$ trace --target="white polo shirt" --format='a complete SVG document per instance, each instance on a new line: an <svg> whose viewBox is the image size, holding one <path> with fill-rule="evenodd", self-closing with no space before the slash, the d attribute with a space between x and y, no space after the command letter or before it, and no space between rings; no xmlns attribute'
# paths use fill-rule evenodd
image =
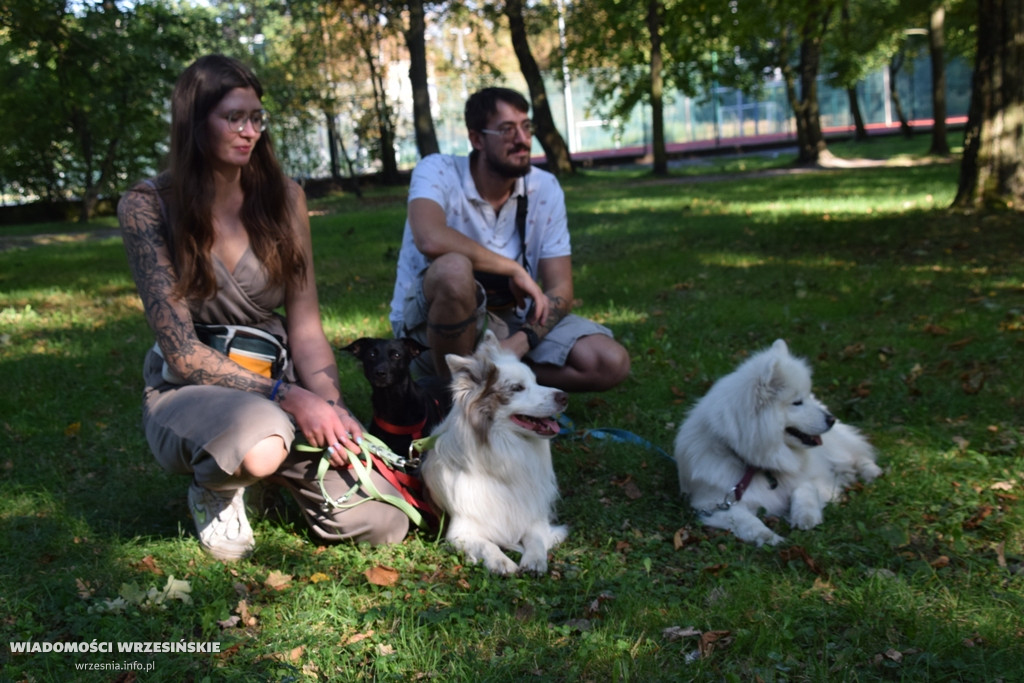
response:
<svg viewBox="0 0 1024 683"><path fill-rule="evenodd" d="M554 175L535 167L517 182L511 198L496 213L490 203L481 197L471 176L468 156L434 154L423 158L414 169L410 182L409 201L424 198L436 202L445 212L448 226L463 234L496 253L514 260L519 260L521 247L515 224L515 216L519 198L525 192L528 199L526 227L526 260L529 272L536 276L539 260L571 255L571 247L563 192ZM421 274L429 264L428 259L416 248L407 218L404 229L389 320L398 329L402 320L403 303L411 286L418 282Z"/></svg>

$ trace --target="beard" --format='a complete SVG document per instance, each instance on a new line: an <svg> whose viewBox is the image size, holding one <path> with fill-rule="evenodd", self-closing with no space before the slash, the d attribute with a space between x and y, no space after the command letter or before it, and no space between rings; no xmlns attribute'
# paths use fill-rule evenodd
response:
<svg viewBox="0 0 1024 683"><path fill-rule="evenodd" d="M529 156L526 157L525 161L521 164L499 159L485 150L484 155L484 161L490 170L505 178L513 179L525 176L531 170L531 165ZM518 153L521 151L529 151L529 148L524 145L517 145L512 151L512 153Z"/></svg>

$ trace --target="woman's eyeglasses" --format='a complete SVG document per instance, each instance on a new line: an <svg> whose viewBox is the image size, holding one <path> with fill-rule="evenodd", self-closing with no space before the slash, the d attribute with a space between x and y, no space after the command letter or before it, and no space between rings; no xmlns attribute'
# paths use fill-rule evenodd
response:
<svg viewBox="0 0 1024 683"><path fill-rule="evenodd" d="M269 116L267 112L263 109L250 112L246 112L241 110L232 110L221 116L228 121L230 129L238 133L243 132L247 121L251 121L254 130L261 133L265 131L267 127Z"/></svg>

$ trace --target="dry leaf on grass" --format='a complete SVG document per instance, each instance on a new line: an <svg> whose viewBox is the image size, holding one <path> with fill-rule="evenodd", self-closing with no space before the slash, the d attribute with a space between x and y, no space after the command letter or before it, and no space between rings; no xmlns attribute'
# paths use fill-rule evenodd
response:
<svg viewBox="0 0 1024 683"><path fill-rule="evenodd" d="M289 587L293 578L292 575L282 573L276 570L271 570L263 584L267 587L279 591L283 590Z"/></svg>
<svg viewBox="0 0 1024 683"><path fill-rule="evenodd" d="M357 633L350 636L342 641L340 645L345 646L357 643L372 637L374 634L374 630L370 630L364 633Z"/></svg>
<svg viewBox="0 0 1024 683"><path fill-rule="evenodd" d="M376 566L367 570L364 574L369 582L374 585L383 586L390 586L395 584L399 578L399 572L392 568L384 566Z"/></svg>
<svg viewBox="0 0 1024 683"><path fill-rule="evenodd" d="M163 575L164 573L162 569L157 564L152 555L147 555L140 561L132 564L133 568L150 572L157 575Z"/></svg>

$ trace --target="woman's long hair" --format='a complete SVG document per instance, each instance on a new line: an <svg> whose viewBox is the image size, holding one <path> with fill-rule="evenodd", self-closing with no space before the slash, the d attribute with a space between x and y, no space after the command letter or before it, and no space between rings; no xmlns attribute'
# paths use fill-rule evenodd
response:
<svg viewBox="0 0 1024 683"><path fill-rule="evenodd" d="M235 88L251 88L262 99L262 87L252 71L239 61L222 55L208 55L198 59L181 74L173 91L169 173L171 186L169 206L171 255L178 273L177 294L188 299L210 299L216 294L217 289L211 254L214 237L212 206L214 195L213 171L207 159L211 153L209 115L225 95ZM306 261L292 227L288 192L284 176L274 154L269 131L264 131L256 142L248 165L242 169L241 182L244 198L240 217L249 237L251 249L266 270L270 283L279 286L302 282L306 272Z"/></svg>

